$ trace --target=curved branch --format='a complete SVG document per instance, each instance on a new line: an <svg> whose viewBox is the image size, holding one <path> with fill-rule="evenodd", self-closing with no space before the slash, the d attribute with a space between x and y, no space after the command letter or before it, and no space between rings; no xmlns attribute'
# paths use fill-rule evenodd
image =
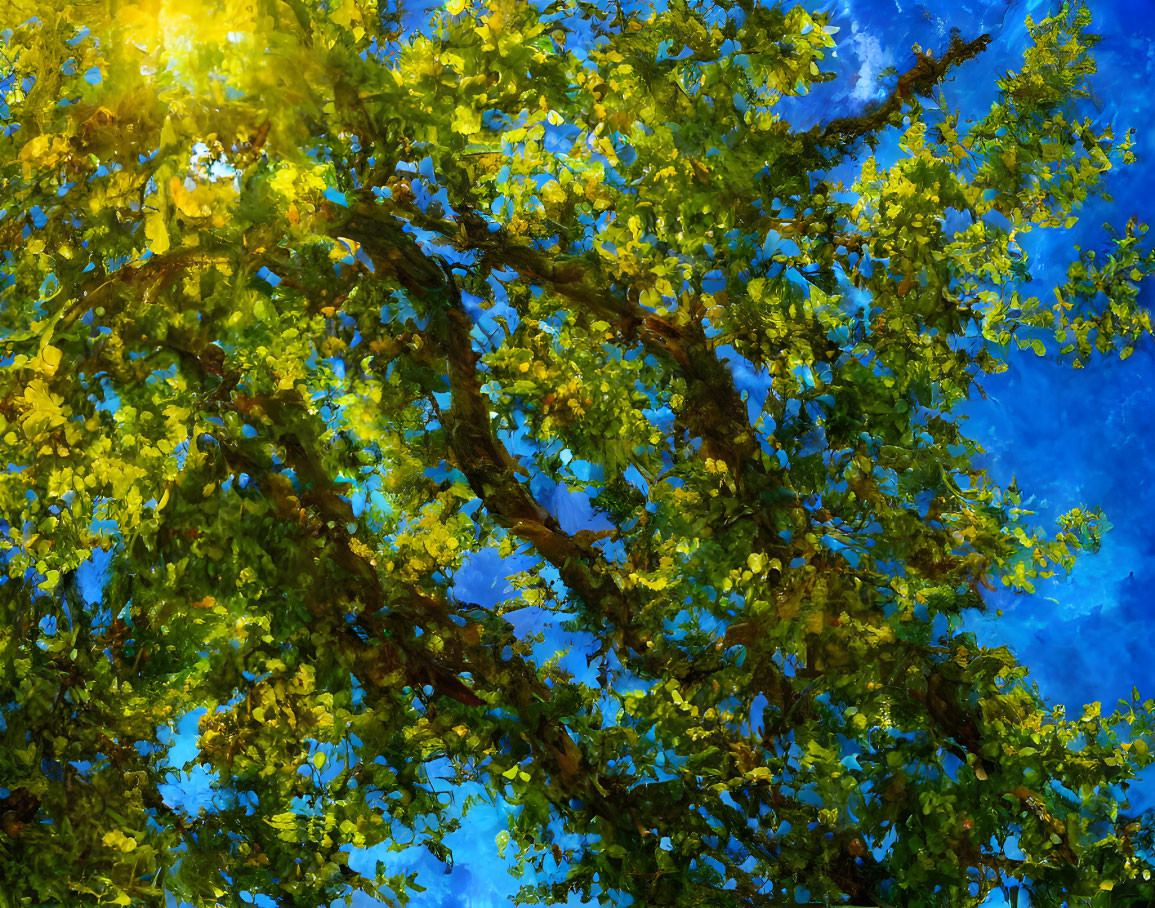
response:
<svg viewBox="0 0 1155 908"><path fill-rule="evenodd" d="M615 627L621 644L638 653L646 652L646 639L633 628L631 603L597 550L580 545L534 497L513 471L514 459L493 434L489 404L482 392L476 366L478 358L470 336L472 324L462 304L454 279L449 275L450 301L441 336L432 338L447 358L452 404L445 417L449 447L472 488L496 522L511 533L530 542L540 555L557 569L564 583L592 610Z"/></svg>

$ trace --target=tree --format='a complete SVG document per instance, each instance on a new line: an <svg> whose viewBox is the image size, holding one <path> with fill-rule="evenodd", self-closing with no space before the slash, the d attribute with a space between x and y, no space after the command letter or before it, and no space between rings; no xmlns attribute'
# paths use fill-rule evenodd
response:
<svg viewBox="0 0 1155 908"><path fill-rule="evenodd" d="M777 115L776 104L832 77L821 68L834 40L825 15L750 1L660 5L450 0L421 26L372 0L9 0L3 7L0 263L0 516L4 517L0 698L0 902L16 905L162 905L167 891L197 906L238 903L242 892L310 908L357 891L404 903L413 881L382 866L372 880L348 868L348 848L418 840L447 862L448 806L429 774L476 781L517 805L508 839L539 880L522 897L547 904L576 891L649 905L978 905L994 887L1026 886L1033 904L1151 905L1152 818L1127 814L1126 786L1148 763L1153 701L1070 717L1046 704L1010 651L980 646L960 622L997 583L1025 591L1096 546L1106 522L1095 508L1073 508L1050 533L1034 525L1016 490L992 483L951 411L1020 348L1069 359L1129 352L1152 327L1136 290L1155 263L1134 221L1108 236L1109 255L1082 250L1062 285L1033 295L1021 238L1039 228L1070 226L1111 168L1132 163L1131 141L1085 113L1094 42L1086 9L1073 5L1028 26L1033 44L981 120L960 119L949 82L990 40L955 35L938 53L920 51L882 104L802 133ZM166 802L168 725L202 707L196 762L216 775L216 809L191 816ZM492 609L457 596L453 578L476 552L494 548L534 559L511 599ZM510 616L527 606L552 615L591 643L587 679L538 657ZM600 521L568 529L546 505L556 484L589 495ZM95 557L108 565L100 588L87 580Z"/></svg>

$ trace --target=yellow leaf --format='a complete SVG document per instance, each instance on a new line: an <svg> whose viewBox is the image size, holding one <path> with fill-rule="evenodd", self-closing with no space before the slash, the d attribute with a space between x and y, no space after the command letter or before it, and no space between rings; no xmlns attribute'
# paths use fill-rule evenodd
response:
<svg viewBox="0 0 1155 908"><path fill-rule="evenodd" d="M43 380L37 378L26 387L23 400L32 408L23 418L25 435L30 439L38 437L41 433L62 425L65 421L61 398L51 393Z"/></svg>
<svg viewBox="0 0 1155 908"><path fill-rule="evenodd" d="M36 360L32 361L32 366L44 375L51 377L56 373L62 358L62 352L57 348L50 344L46 344L41 350Z"/></svg>
<svg viewBox="0 0 1155 908"><path fill-rule="evenodd" d="M165 253L171 247L167 225L161 211L150 211L145 217L145 233L149 249L153 254L158 255Z"/></svg>
<svg viewBox="0 0 1155 908"><path fill-rule="evenodd" d="M194 197L197 188L189 190L182 179L174 176L170 179L169 190L174 204L181 213L191 217L200 217L210 212L202 212L202 207Z"/></svg>
<svg viewBox="0 0 1155 908"><path fill-rule="evenodd" d="M340 7L331 14L331 18L334 23L346 28L350 27L353 22L362 20L362 15L354 0L344 0Z"/></svg>
<svg viewBox="0 0 1155 908"><path fill-rule="evenodd" d="M23 161L36 160L46 154L50 147L51 141L51 136L42 134L25 143L18 155L18 159Z"/></svg>
<svg viewBox="0 0 1155 908"><path fill-rule="evenodd" d="M276 829L286 830L295 828L297 818L295 813L291 812L285 812L265 819L265 822Z"/></svg>
<svg viewBox="0 0 1155 908"><path fill-rule="evenodd" d="M445 6L445 10L452 15L458 15L463 12L467 4L467 0L448 0Z"/></svg>
<svg viewBox="0 0 1155 908"><path fill-rule="evenodd" d="M236 191L231 181L223 181L195 184L189 189L185 181L174 176L169 182L168 189L174 205L183 214L191 218L213 218L214 225L223 226L227 219L227 206L235 199ZM319 181L313 177L307 181L312 187Z"/></svg>
<svg viewBox="0 0 1155 908"><path fill-rule="evenodd" d="M481 111L468 105L462 105L456 108L452 126L454 132L460 135L471 135L480 131L481 121Z"/></svg>
<svg viewBox="0 0 1155 908"><path fill-rule="evenodd" d="M125 835L121 830L111 830L103 835L102 843L107 847L116 848L126 853L134 850L137 846L137 842L135 838Z"/></svg>

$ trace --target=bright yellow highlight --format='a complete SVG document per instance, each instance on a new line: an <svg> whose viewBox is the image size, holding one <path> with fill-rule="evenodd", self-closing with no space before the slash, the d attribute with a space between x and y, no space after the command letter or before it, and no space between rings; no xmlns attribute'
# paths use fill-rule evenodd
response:
<svg viewBox="0 0 1155 908"><path fill-rule="evenodd" d="M142 49L168 57L185 56L196 44L219 44L253 32L255 27L255 5L248 0L138 0L120 6L118 21L125 29L128 40Z"/></svg>

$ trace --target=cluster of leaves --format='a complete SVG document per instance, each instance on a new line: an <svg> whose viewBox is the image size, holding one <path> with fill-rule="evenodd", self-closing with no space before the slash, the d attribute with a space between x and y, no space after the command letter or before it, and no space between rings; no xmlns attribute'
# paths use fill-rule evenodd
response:
<svg viewBox="0 0 1155 908"><path fill-rule="evenodd" d="M1027 886L1034 904L1151 904L1152 819L1124 814L1127 782L1150 763L1153 701L1071 719L1044 704L1013 657L958 630L996 582L1023 591L1098 545L1103 515L1074 507L1051 535L982 470L951 409L1020 347L1082 361L1096 352L1128 355L1151 327L1136 290L1155 265L1137 223L1111 236L1106 257L1083 251L1050 308L1033 296L1020 239L1034 229L1068 226L1111 168L1132 163L1131 143L1084 113L1093 42L1086 10L1072 5L1028 28L1033 44L984 119L960 123L948 79L990 41L955 37L940 56L922 52L875 109L802 133L775 109L819 81L835 34L826 15L747 0L703 6L452 0L419 28L372 0L9 0L0 11L6 67L0 74L0 451L0 880L13 903L154 905L168 892L198 907L262 895L309 908L358 891L403 904L416 881L380 863L371 877L349 868L350 849L422 844L447 861L453 810L435 780L476 781L519 806L503 839L538 876L521 898L544 903L594 893L651 905L978 904L996 887ZM195 761L213 776L214 807L190 815L170 795L172 726L203 708ZM558 616L589 645L587 675L541 659L505 615L521 608ZM534 563L494 609L458 597L454 578L492 547ZM588 496L608 530L568 532L545 497L556 484ZM894 161L873 153L888 133L900 139Z"/></svg>

